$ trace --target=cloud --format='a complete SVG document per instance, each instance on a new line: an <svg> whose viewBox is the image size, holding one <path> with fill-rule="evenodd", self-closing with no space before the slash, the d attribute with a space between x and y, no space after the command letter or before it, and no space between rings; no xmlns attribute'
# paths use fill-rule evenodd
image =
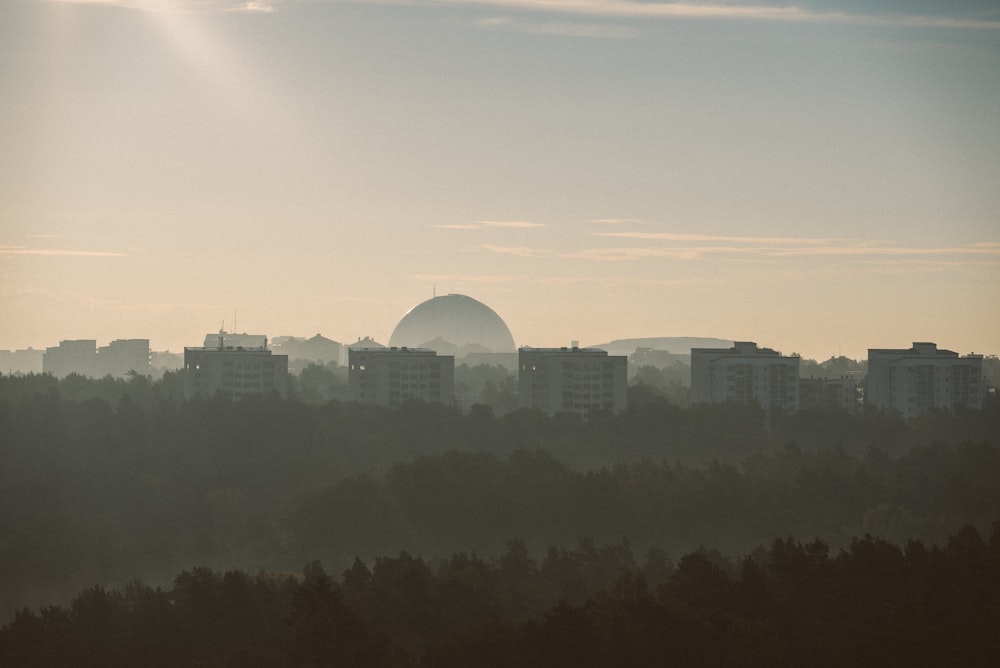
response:
<svg viewBox="0 0 1000 668"><path fill-rule="evenodd" d="M798 5L779 5L748 2L741 3L648 2L636 0L493 0L426 0L426 4L444 4L464 6L483 6L585 16L626 19L685 19L740 20L792 23L814 23L923 28L952 28L1000 30L1000 22L989 18L952 15L941 15L889 13L875 14L815 10Z"/></svg>
<svg viewBox="0 0 1000 668"><path fill-rule="evenodd" d="M461 230L475 230L489 228L530 229L536 229L548 227L548 224L526 221L476 221L471 223L449 224L439 224L432 226L438 229Z"/></svg>
<svg viewBox="0 0 1000 668"><path fill-rule="evenodd" d="M633 37L638 34L635 28L627 26L598 23L564 22L546 22L515 20L508 18L492 18L481 21L480 25L488 28L510 30L517 32L531 34L543 34L573 37L607 39L625 39Z"/></svg>
<svg viewBox="0 0 1000 668"><path fill-rule="evenodd" d="M794 258L830 258L887 261L908 261L926 264L937 263L943 266L968 266L974 262L978 264L995 264L1000 258L1000 244L989 242L976 243L965 246L927 247L904 246L882 241L821 239L815 238L725 236L713 235L665 233L594 233L594 236L643 240L687 242L713 241L731 245L644 246L601 248L589 248L569 256L577 259L612 262L653 258L667 258L681 260L694 260L715 256L744 260L776 260ZM947 258L966 258L961 261Z"/></svg>
<svg viewBox="0 0 1000 668"><path fill-rule="evenodd" d="M660 232L629 232L592 232L593 236L644 240L690 242L710 242L746 244L823 244L830 243L832 239L803 237L762 237L682 233Z"/></svg>
<svg viewBox="0 0 1000 668"><path fill-rule="evenodd" d="M70 4L110 6L129 9L161 13L205 13L228 12L269 13L274 12L277 3L291 1L289 0L47 0L51 2Z"/></svg>
<svg viewBox="0 0 1000 668"><path fill-rule="evenodd" d="M104 251L86 251L62 249L45 249L29 248L21 246L0 246L0 255L24 255L43 256L66 257L125 257L127 253Z"/></svg>
<svg viewBox="0 0 1000 668"><path fill-rule="evenodd" d="M536 258L552 255L550 251L544 249L527 247L513 246L499 246L491 244L483 244L480 248L496 254L512 255L517 257Z"/></svg>
<svg viewBox="0 0 1000 668"><path fill-rule="evenodd" d="M717 279L686 278L672 279L660 279L644 277L609 277L588 275L560 275L504 274L412 274L405 277L411 280L439 284L451 284L526 285L623 285L638 286L679 287L700 284L718 284L723 282Z"/></svg>
<svg viewBox="0 0 1000 668"><path fill-rule="evenodd" d="M939 28L1000 30L1000 20L992 19L992 13L968 14L943 3L939 14L891 12L873 13L814 9L798 4L787 5L747 2L736 3L664 2L637 0L373 0L381 4L467 7L526 11L592 18L629 20L672 19L737 20L766 22L828 24L913 28ZM272 13L280 6L313 3L317 0L47 0L51 2L100 5L159 12L231 12ZM500 26L553 34L589 37L628 37L632 29L605 25L592 25L575 22L520 22L501 17L482 20L479 25ZM325 0L330 3L340 3L348 0Z"/></svg>
<svg viewBox="0 0 1000 668"><path fill-rule="evenodd" d="M593 224L604 225L610 225L614 226L621 225L643 225L646 223L640 219L630 218L602 218L598 219L591 219L589 222Z"/></svg>
<svg viewBox="0 0 1000 668"><path fill-rule="evenodd" d="M663 2L636 0L374 0L381 4L470 7L528 11L593 18L631 20L670 19L737 20L768 22L828 24L915 28L940 28L1000 30L1000 21L992 18L992 13L968 14L943 3L941 12L934 14L917 14L892 11L880 13L858 13L849 11L814 9L797 4L786 5L748 2L735 3ZM51 2L100 5L159 12L231 12L272 13L280 6L311 3L317 0L47 0ZM592 37L628 37L631 29L604 25L590 25L574 22L522 23L501 17L486 19L479 24L489 26L504 26L553 34ZM325 0L330 3L339 3L347 0Z"/></svg>
<svg viewBox="0 0 1000 668"><path fill-rule="evenodd" d="M616 262L652 258L670 258L684 260L692 260L700 257L704 254L699 249L637 247L621 247L617 248L591 248L570 255L571 258L606 262Z"/></svg>
<svg viewBox="0 0 1000 668"><path fill-rule="evenodd" d="M501 228L534 229L546 227L548 226L546 224L526 221L479 221L476 223L484 227Z"/></svg>

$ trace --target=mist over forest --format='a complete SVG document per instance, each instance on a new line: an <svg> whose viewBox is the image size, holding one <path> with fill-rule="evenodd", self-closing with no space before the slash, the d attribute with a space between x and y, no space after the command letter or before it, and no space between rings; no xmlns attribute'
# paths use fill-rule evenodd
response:
<svg viewBox="0 0 1000 668"><path fill-rule="evenodd" d="M298 573L304 564L319 561L331 574L405 553L432 564L464 553L493 564L517 544L537 564L607 546L629 555L625 562L673 564L702 549L729 560L769 548L776 539L821 541L834 555L865 535L902 548L910 540L941 547L966 524L988 537L1000 514L1000 403L993 397L982 411L931 414L907 422L889 413L806 410L793 415L766 415L755 407L728 405L679 406L667 399L670 380L658 387L641 383L630 388L630 408L622 414L548 415L528 410L502 410L511 387L497 368L464 369L459 378L494 400L466 410L412 401L395 410L324 398L338 389L337 372L312 366L297 374L289 401L264 396L240 401L182 399L182 372L169 372L156 382L140 375L127 380L0 376L0 591L4 592L0 621L9 622L19 608L64 604L86 587L123 588L131 582L168 589L179 573L195 568L252 573ZM545 600L553 606L566 597L555 592Z"/></svg>

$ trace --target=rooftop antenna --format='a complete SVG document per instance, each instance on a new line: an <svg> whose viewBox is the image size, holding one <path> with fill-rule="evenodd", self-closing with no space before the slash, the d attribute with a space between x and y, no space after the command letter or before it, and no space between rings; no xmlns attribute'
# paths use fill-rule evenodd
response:
<svg viewBox="0 0 1000 668"><path fill-rule="evenodd" d="M432 296L436 298L436 285L434 285L433 288Z"/></svg>
<svg viewBox="0 0 1000 668"><path fill-rule="evenodd" d="M233 328L235 334L236 330L237 332L236 325L236 309L234 308Z"/></svg>

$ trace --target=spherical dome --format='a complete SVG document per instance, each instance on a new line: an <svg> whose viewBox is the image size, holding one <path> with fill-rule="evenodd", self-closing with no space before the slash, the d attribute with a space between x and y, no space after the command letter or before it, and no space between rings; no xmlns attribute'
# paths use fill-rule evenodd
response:
<svg viewBox="0 0 1000 668"><path fill-rule="evenodd" d="M421 347L430 348L444 354L449 354L479 351L483 352L506 353L515 351L514 342L509 329L499 315L483 303L464 295L450 294L445 296L435 297L419 304L410 310L398 323L390 338L390 347Z"/></svg>

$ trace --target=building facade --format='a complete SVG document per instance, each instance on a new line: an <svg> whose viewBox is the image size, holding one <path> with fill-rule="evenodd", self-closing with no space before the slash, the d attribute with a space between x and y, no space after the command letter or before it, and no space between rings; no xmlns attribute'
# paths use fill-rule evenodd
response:
<svg viewBox="0 0 1000 668"><path fill-rule="evenodd" d="M384 348L350 348L348 352L348 382L349 396L352 400L392 408L396 408L409 399L448 405L454 404L454 356L439 355L430 349L401 347Z"/></svg>
<svg viewBox="0 0 1000 668"><path fill-rule="evenodd" d="M237 346L217 346L213 347L186 347L184 354L185 382L185 399L209 398L217 395L235 400L252 395L268 395L275 393L284 400L288 395L288 357L284 355L275 355L265 347L245 348Z"/></svg>
<svg viewBox="0 0 1000 668"><path fill-rule="evenodd" d="M865 406L896 411L908 419L933 410L982 409L985 390L983 375L983 356L972 354L961 357L956 352L938 349L934 342L915 342L910 349L868 349L868 374L865 392Z"/></svg>
<svg viewBox="0 0 1000 668"><path fill-rule="evenodd" d="M627 356L609 356L607 351L594 348L581 348L575 346L558 348L520 348L518 354L518 398L520 407L537 409L550 414L569 412L585 414L592 410L607 410L618 413L627 408Z"/></svg>
<svg viewBox="0 0 1000 668"><path fill-rule="evenodd" d="M799 408L799 358L795 356L784 356L772 349L760 348L753 342L735 342L732 348L692 348L691 353L691 403L733 403L747 405L756 403L767 412L778 410L794 414Z"/></svg>

